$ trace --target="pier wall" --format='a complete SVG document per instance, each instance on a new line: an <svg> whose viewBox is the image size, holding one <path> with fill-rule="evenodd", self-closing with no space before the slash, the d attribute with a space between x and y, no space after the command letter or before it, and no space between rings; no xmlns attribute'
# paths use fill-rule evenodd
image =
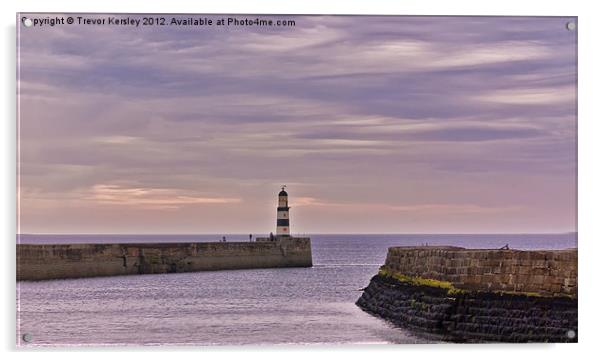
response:
<svg viewBox="0 0 602 360"><path fill-rule="evenodd" d="M187 272L238 269L290 267L312 267L311 243L309 238L292 238L275 242L262 242L166 243L93 244L67 244L43 245L17 244L17 281L29 281L86 277Z"/></svg>
<svg viewBox="0 0 602 360"><path fill-rule="evenodd" d="M391 247L388 252L384 266L385 270L410 276L416 276L450 282L458 288L469 290L499 291L534 294L545 296L565 295L573 297L577 295L577 249L557 250L543 250L531 251L509 250L466 249L455 247Z"/></svg>
<svg viewBox="0 0 602 360"><path fill-rule="evenodd" d="M390 247L385 263L372 279L356 303L362 309L402 327L417 331L438 340L457 342L577 342L578 335L577 286L577 249L553 251L484 250L472 250L454 247Z"/></svg>

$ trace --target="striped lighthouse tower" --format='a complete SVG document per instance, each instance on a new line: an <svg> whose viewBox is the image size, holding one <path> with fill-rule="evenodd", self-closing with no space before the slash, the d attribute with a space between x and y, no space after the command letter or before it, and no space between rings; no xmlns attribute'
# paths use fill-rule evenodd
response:
<svg viewBox="0 0 602 360"><path fill-rule="evenodd" d="M288 205L288 195L285 189L286 185L282 185L282 189L278 195L277 221L277 231L276 233L277 237L289 237L290 235L289 211L290 207Z"/></svg>

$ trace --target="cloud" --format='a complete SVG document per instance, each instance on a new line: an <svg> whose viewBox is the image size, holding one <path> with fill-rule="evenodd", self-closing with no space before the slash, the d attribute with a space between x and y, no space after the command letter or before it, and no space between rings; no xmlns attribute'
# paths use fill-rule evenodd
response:
<svg viewBox="0 0 602 360"><path fill-rule="evenodd" d="M576 87L574 85L558 87L517 89L501 90L497 90L475 96L476 101L480 101L496 103L508 105L542 105L551 104L574 103L576 99Z"/></svg>
<svg viewBox="0 0 602 360"><path fill-rule="evenodd" d="M501 207L489 207L472 204L419 204L421 205L399 206L392 206L391 210L413 213L427 213L436 214L440 213L455 214L500 214L514 212L521 209L519 206Z"/></svg>
<svg viewBox="0 0 602 360"><path fill-rule="evenodd" d="M372 212L385 211L405 212L413 214L499 214L519 211L522 208L515 206L507 206L497 207L485 206L474 204L432 204L394 205L383 203L358 203L342 202L340 203L321 200L311 197L302 197L294 200L294 207L317 207L338 208L338 211L349 212L360 211L358 212L374 211Z"/></svg>
<svg viewBox="0 0 602 360"><path fill-rule="evenodd" d="M295 197L320 199L325 203L390 204L371 208L376 217L415 211L461 211L496 217L495 209L521 208L521 216L544 214L550 222L570 228L574 223L570 198L574 195L575 150L576 34L565 30L566 18L478 17L298 16L295 28L148 28L131 31L115 28L70 27L32 28L19 32L20 172L23 224L39 230L44 211L65 203L83 206L81 200L128 215L137 207L171 209L180 218L211 218L210 208L244 201L236 220L242 222L264 205L270 215L272 190L282 182L295 183ZM354 227L371 226L354 217ZM507 212L508 217L519 220L517 213ZM429 226L439 226L434 214ZM544 193L540 181L550 185Z"/></svg>
<svg viewBox="0 0 602 360"><path fill-rule="evenodd" d="M330 139L331 143L365 146L383 144L387 141L406 141L410 142L437 141L467 142L531 138L546 135L543 131L533 127L512 125L484 124L477 123L452 125L432 124L427 123L419 126L400 126L396 129L390 126L372 126L358 127L354 129L342 129L332 128L326 131L320 130L304 133L301 137L312 139Z"/></svg>
<svg viewBox="0 0 602 360"><path fill-rule="evenodd" d="M117 185L97 184L92 187L91 194L88 199L102 204L106 204L122 206L131 206L144 208L163 209L175 209L185 205L220 204L238 203L242 200L237 198L203 197L188 195L184 191L177 189L147 188L140 188L126 187Z"/></svg>

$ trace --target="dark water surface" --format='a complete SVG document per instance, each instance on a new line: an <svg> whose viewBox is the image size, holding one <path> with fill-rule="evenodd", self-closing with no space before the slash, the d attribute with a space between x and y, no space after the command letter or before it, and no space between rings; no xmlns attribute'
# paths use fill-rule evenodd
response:
<svg viewBox="0 0 602 360"><path fill-rule="evenodd" d="M155 344L202 345L356 343L414 343L426 340L363 312L353 304L383 261L388 247L407 245L454 245L470 248L499 248L507 244L516 249L560 249L578 246L575 233L568 234L520 235L311 235L314 267L310 268L236 270L174 274L143 275L17 283L18 328L19 338L26 333L31 335L31 345L132 345ZM65 243L159 242L217 241L222 235L19 235L18 243L52 244ZM248 241L248 235L226 235L229 241Z"/></svg>

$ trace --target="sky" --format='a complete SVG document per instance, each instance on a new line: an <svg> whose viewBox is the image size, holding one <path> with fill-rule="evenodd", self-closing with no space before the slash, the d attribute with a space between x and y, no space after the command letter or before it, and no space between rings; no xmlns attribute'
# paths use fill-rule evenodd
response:
<svg viewBox="0 0 602 360"><path fill-rule="evenodd" d="M576 231L576 32L566 29L567 17L500 17L286 16L295 21L295 27L157 27L59 25L51 27L18 28L18 233L142 233L146 234L265 233L275 231L277 196L281 184L288 185L292 233L543 233Z"/></svg>

